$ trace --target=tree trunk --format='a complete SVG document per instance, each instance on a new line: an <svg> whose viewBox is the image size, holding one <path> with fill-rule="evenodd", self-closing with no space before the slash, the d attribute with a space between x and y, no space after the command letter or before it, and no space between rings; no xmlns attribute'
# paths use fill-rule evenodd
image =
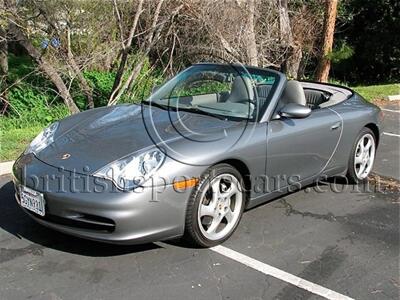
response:
<svg viewBox="0 0 400 300"><path fill-rule="evenodd" d="M8 64L8 46L6 34L6 31L0 27L0 94L2 94L2 98L0 98L0 115L4 115L6 111L8 106L7 97L7 86Z"/></svg>
<svg viewBox="0 0 400 300"><path fill-rule="evenodd" d="M127 42L123 44L120 64L116 76L111 94L109 98L108 105L115 105L126 89L130 87L140 74L146 56L148 55L155 43L159 39L161 31L165 23L162 22L158 24L161 8L165 0L159 0L155 10L151 27L148 32L146 38L148 42L141 45L142 50L139 52L143 52L139 57L139 61L131 71L124 83L122 79L125 71L129 52L131 48L132 40L137 27L139 18L142 12L142 8L144 0L139 0L138 7L132 24ZM114 8L116 12L117 21L119 25L121 33L122 34L123 32L120 15L118 9L116 0L114 0ZM184 5L180 5L170 16L172 19Z"/></svg>
<svg viewBox="0 0 400 300"><path fill-rule="evenodd" d="M254 18L256 6L256 0L249 0L248 5L248 14L247 23L248 29L247 54L250 65L254 66L258 66L258 55L256 39L255 33L255 29Z"/></svg>
<svg viewBox="0 0 400 300"><path fill-rule="evenodd" d="M87 100L87 107L91 109L92 108L94 108L93 92L92 88L88 83L82 73L74 58L68 56L68 62L76 75L79 83L79 85L83 93L86 96Z"/></svg>
<svg viewBox="0 0 400 300"><path fill-rule="evenodd" d="M82 91L85 95L88 101L87 106L89 108L94 108L93 94L93 90L92 89L84 77L77 63L76 62L72 52L71 47L70 29L68 27L67 32L67 38L68 42L67 49L67 54L68 62L71 67L73 71L76 75L78 79L79 85Z"/></svg>
<svg viewBox="0 0 400 300"><path fill-rule="evenodd" d="M335 27L335 23L337 14L337 10L338 0L326 0L326 8L324 20L324 25L323 44L321 54L317 68L316 75L316 80L322 82L327 82L329 74L330 68L331 63L328 57L332 50L333 42Z"/></svg>
<svg viewBox="0 0 400 300"><path fill-rule="evenodd" d="M293 44L293 37L290 22L288 10L288 0L278 0L279 15L280 31L280 36L281 40L285 45L286 47L294 45Z"/></svg>
<svg viewBox="0 0 400 300"><path fill-rule="evenodd" d="M56 87L61 97L71 113L78 113L79 109L74 102L71 96L67 87L63 81L61 77L56 70L46 59L42 57L40 52L35 48L22 31L16 25L11 23L9 28L10 34L14 36L15 40L23 47L24 47L28 54L37 62L39 66L46 74Z"/></svg>
<svg viewBox="0 0 400 300"><path fill-rule="evenodd" d="M121 82L123 74L124 73L129 54L131 48L133 37L137 27L140 15L142 14L142 8L144 0L139 0L138 6L134 18L130 31L127 41L123 42L121 58L120 63L116 75L112 89L111 95L109 101L113 101L114 94L116 96L117 91L121 86ZM114 6L118 17L117 20L119 27L123 23L119 16L119 13L116 0L114 2ZM121 36L123 33L121 29ZM123 35L121 38L124 39Z"/></svg>
<svg viewBox="0 0 400 300"><path fill-rule="evenodd" d="M7 42L6 31L0 27L0 76L7 76L8 72L8 44Z"/></svg>
<svg viewBox="0 0 400 300"><path fill-rule="evenodd" d="M302 57L302 49L301 45L296 44L294 40L292 31L290 23L288 8L288 0L278 0L279 15L280 27L280 38L282 43L287 50L286 58L283 64L282 68L289 78L297 79L298 77L299 70Z"/></svg>
<svg viewBox="0 0 400 300"><path fill-rule="evenodd" d="M302 49L301 47L296 45L290 48L284 67L286 73L289 78L298 79L299 75L300 64L302 59Z"/></svg>
<svg viewBox="0 0 400 300"><path fill-rule="evenodd" d="M73 55L71 47L71 33L69 19L67 22L67 49L62 49L62 53L65 54L67 62L67 67L77 76L79 86L81 90L87 99L87 108L94 108L93 93L92 89L84 77ZM57 34L59 36L61 35L56 25L56 21L52 20L51 16L49 17L44 9L40 8L38 9L47 22L51 27Z"/></svg>
<svg viewBox="0 0 400 300"><path fill-rule="evenodd" d="M2 28L0 24L0 97L0 115L4 115L7 109L9 104L7 100L7 88L8 82L7 84L8 68L8 44L7 29ZM0 7L3 9L7 8L5 1L0 0Z"/></svg>

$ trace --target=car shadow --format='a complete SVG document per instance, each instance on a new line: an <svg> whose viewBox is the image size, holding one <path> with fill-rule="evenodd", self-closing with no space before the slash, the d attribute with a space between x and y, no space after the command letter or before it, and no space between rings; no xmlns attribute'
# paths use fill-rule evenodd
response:
<svg viewBox="0 0 400 300"><path fill-rule="evenodd" d="M14 198L14 184L10 181L0 187L0 228L20 239L23 238L30 241L34 244L64 252L93 257L103 257L116 256L142 252L163 247L159 245L152 243L141 245L120 245L103 243L84 239L68 235L48 228L37 223L28 216L18 205ZM256 208L281 199L290 194L298 192L307 188L314 188L317 184L327 186L333 183L341 185L350 185L345 179L339 178L330 178L324 182L314 183L292 192L266 201L247 210L252 210ZM200 247L180 239L176 239L163 242L169 245L191 249L199 249Z"/></svg>
<svg viewBox="0 0 400 300"><path fill-rule="evenodd" d="M142 252L163 247L154 244L134 245L120 245L110 244L87 240L61 233L41 225L32 220L18 205L14 197L14 184L10 181L0 187L0 228L20 239L25 239L44 248L51 248L59 251L86 256L95 257L107 257ZM3 250L10 250L8 249L0 249ZM0 252L1 257L2 251Z"/></svg>
<svg viewBox="0 0 400 300"><path fill-rule="evenodd" d="M303 191L310 191L314 190L320 193L335 190L341 191L352 190L357 190L361 192L370 192L370 185L357 184L359 185L350 183L346 178L338 176L339 177L333 177L325 178L324 180L308 184L300 187L302 188L297 188L294 185L292 191L287 191L269 200L267 194L264 201L261 201L261 203L245 210L246 211L250 211L257 208L268 204L272 202L278 201L292 194L298 193Z"/></svg>

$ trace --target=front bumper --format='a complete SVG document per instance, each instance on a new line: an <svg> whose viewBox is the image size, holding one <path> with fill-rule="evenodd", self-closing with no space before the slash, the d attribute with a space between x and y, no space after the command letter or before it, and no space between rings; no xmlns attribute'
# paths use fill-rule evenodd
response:
<svg viewBox="0 0 400 300"><path fill-rule="evenodd" d="M24 209L34 220L46 226L65 233L89 239L120 244L134 244L150 242L178 237L183 234L187 201L191 191L187 190L182 192L176 192L171 184L160 186L142 188L135 191L125 192L119 190L108 180L95 177L88 175L75 173L51 166L41 161L31 154L18 158L13 167L13 171L17 202L19 203L18 192L18 185L24 185L39 192L43 193L46 204L46 215L42 217Z"/></svg>

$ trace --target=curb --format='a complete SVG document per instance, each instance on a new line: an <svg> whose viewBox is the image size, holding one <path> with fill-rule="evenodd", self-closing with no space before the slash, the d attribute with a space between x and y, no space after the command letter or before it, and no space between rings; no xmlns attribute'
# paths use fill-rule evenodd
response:
<svg viewBox="0 0 400 300"><path fill-rule="evenodd" d="M14 163L14 161L6 161L8 162L4 162L0 163L0 176L3 175L4 175L8 174L12 172L12 167Z"/></svg>
<svg viewBox="0 0 400 300"><path fill-rule="evenodd" d="M392 101L399 101L400 99L400 94L398 95L391 95L386 97L387 100Z"/></svg>

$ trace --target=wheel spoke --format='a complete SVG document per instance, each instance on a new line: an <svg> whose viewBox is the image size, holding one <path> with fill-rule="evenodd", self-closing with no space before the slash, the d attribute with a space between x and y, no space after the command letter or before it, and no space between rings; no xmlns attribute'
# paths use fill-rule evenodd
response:
<svg viewBox="0 0 400 300"><path fill-rule="evenodd" d="M230 208L228 208L228 210L225 215L225 217L228 223L231 223L234 217L234 214Z"/></svg>
<svg viewBox="0 0 400 300"><path fill-rule="evenodd" d="M225 197L229 199L238 192L238 188L237 188L236 184L232 183L230 189L226 192L221 194L222 197Z"/></svg>
<svg viewBox="0 0 400 300"><path fill-rule="evenodd" d="M365 167L365 168L369 168L367 167L369 166L371 161L370 162L371 158L369 154L370 153L367 153L365 157L366 158Z"/></svg>
<svg viewBox="0 0 400 300"><path fill-rule="evenodd" d="M200 211L200 217L205 216L214 216L214 212L215 213L213 205L210 203L209 205L201 204Z"/></svg>
<svg viewBox="0 0 400 300"><path fill-rule="evenodd" d="M223 216L217 216L216 218L215 216L210 226L207 230L207 233L211 234L216 233L216 231L221 222L223 218Z"/></svg>
<svg viewBox="0 0 400 300"><path fill-rule="evenodd" d="M361 164L362 162L362 157L360 156L356 156L355 159L355 163L357 164Z"/></svg>
<svg viewBox="0 0 400 300"><path fill-rule="evenodd" d="M221 179L220 178L213 182L211 186L212 192L212 202L215 203L217 203L216 202L220 196L220 183Z"/></svg>
<svg viewBox="0 0 400 300"><path fill-rule="evenodd" d="M364 162L361 164L360 170L360 174L361 176L364 172L366 168L366 162Z"/></svg>
<svg viewBox="0 0 400 300"><path fill-rule="evenodd" d="M364 151L367 151L371 148L372 144L371 140L369 138L368 141L364 148Z"/></svg>
<svg viewBox="0 0 400 300"><path fill-rule="evenodd" d="M363 153L365 149L364 148L364 140L363 138L360 142L360 145L359 143L361 153Z"/></svg>

